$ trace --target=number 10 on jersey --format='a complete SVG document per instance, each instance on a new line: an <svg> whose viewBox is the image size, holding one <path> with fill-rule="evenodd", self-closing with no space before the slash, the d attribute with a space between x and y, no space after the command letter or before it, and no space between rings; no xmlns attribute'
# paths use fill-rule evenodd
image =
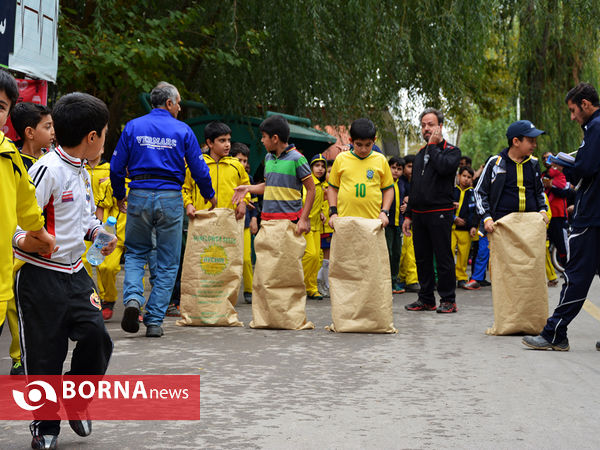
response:
<svg viewBox="0 0 600 450"><path fill-rule="evenodd" d="M359 183L355 184L355 196L358 197L364 198L366 195L366 185L363 183Z"/></svg>

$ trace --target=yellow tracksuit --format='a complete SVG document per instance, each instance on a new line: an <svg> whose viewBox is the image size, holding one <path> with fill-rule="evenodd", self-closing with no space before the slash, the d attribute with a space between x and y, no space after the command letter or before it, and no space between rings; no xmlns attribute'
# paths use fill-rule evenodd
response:
<svg viewBox="0 0 600 450"><path fill-rule="evenodd" d="M324 197L323 183L316 177L312 175L315 186L315 198L309 216L311 231L304 236L307 243L302 262L303 266L305 287L308 295L318 295L317 278L320 265L320 251L321 247L320 243L322 226L321 215ZM306 191L303 187L303 201L306 197Z"/></svg>
<svg viewBox="0 0 600 450"><path fill-rule="evenodd" d="M418 283L418 279L415 255L413 241L413 237L412 235L408 237L403 235L403 242L400 260L399 279L407 285Z"/></svg>
<svg viewBox="0 0 600 450"><path fill-rule="evenodd" d="M553 266L550 253L549 252L549 245L550 243L548 239L546 241L546 253L545 264L546 274L549 281L555 281L558 277ZM547 195L544 193L545 202L547 207L548 207L547 214L549 220L552 218L552 214ZM548 225L545 227L548 228Z"/></svg>
<svg viewBox="0 0 600 450"><path fill-rule="evenodd" d="M94 199L95 205L98 206L98 204L100 193L100 187L101 183L110 177L110 162L102 161L93 168L88 164L86 162L85 166L90 176L90 182ZM91 242L86 241L86 251L82 256L82 261L86 270L93 280L93 274L92 267L88 262L86 256L87 252L92 244ZM98 278L98 284L99 294L102 289L100 285L100 278ZM105 218L108 217L105 213ZM99 298L102 298L101 294Z"/></svg>

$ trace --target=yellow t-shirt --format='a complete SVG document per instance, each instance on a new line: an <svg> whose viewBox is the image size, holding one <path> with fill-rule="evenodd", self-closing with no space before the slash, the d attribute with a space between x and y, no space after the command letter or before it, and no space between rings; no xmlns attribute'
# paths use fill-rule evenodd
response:
<svg viewBox="0 0 600 450"><path fill-rule="evenodd" d="M361 158L352 151L339 153L335 160L329 178L330 187L338 189L338 216L343 217L348 216L370 218L378 218L380 214L382 201L382 191L392 187L394 183L389 165L386 159L382 154L372 151L366 158Z"/></svg>

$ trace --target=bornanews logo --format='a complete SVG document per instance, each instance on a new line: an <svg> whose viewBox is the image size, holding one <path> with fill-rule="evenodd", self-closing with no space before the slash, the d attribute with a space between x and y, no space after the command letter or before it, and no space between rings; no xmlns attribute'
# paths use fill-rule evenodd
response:
<svg viewBox="0 0 600 450"><path fill-rule="evenodd" d="M0 376L0 420L30 420L33 416L37 420L43 420L80 418L83 411L91 420L200 420L200 377L195 375L165 375L119 376Z"/></svg>

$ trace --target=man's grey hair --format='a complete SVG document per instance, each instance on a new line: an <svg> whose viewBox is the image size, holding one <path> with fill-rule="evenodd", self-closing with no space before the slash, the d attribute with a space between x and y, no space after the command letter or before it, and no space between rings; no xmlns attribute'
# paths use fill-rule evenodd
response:
<svg viewBox="0 0 600 450"><path fill-rule="evenodd" d="M433 108L427 108L420 114L419 118L419 122L421 122L423 117L428 114L435 114L438 120L438 124L442 126L444 119L444 115L440 110Z"/></svg>
<svg viewBox="0 0 600 450"><path fill-rule="evenodd" d="M162 81L155 86L150 95L151 99L151 103L154 108L166 106L166 102L169 98L176 104L177 100L178 91L176 87L169 83Z"/></svg>

